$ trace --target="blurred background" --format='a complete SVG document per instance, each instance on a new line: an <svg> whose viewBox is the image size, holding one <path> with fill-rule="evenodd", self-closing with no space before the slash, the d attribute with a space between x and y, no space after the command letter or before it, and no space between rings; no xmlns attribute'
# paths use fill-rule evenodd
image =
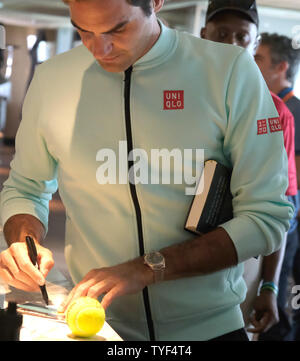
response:
<svg viewBox="0 0 300 361"><path fill-rule="evenodd" d="M6 50L0 50L0 191L3 181L8 177L9 165L14 153L14 140L21 118L21 109L25 95L36 65L41 63L53 56L66 51L80 44L80 40L76 32L70 23L68 8L61 0L0 0L0 23L6 27ZM294 39L296 44L300 45L300 0L257 0L260 22L260 32L276 32ZM189 32L198 37L203 25L207 6L207 0L165 0L165 4L159 15L170 27ZM64 262L63 252L64 224L64 209L57 193L50 204L51 208L47 241L51 244L56 260L62 271L66 272ZM300 97L300 71L296 79L295 90L296 96Z"/></svg>

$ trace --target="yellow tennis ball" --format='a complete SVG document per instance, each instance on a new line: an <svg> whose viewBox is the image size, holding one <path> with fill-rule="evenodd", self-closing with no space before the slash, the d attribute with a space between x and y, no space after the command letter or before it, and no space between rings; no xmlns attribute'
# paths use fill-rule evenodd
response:
<svg viewBox="0 0 300 361"><path fill-rule="evenodd" d="M90 297L81 297L71 302L68 307L66 313L66 321L73 334L76 336L85 337L90 337L94 335L101 330L104 324L105 320L105 313L104 309L98 300Z"/></svg>

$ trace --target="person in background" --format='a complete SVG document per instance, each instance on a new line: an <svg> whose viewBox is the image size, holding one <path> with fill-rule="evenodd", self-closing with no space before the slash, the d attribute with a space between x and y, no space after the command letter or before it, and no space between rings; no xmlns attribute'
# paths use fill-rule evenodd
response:
<svg viewBox="0 0 300 361"><path fill-rule="evenodd" d="M248 286L248 292L247 297L242 307L246 321L248 320L255 326L248 331L255 333L260 333L265 332L278 322L279 318L276 299L278 289L279 277L285 249L284 244L281 249L276 252L257 261L251 260L245 262L245 272L244 276ZM256 52L259 41L259 21L257 9L255 1L244 1L216 0L210 2L207 10L205 27L201 29L201 37L213 41L235 45L245 48L254 56ZM289 186L286 193L291 201L294 197L297 193L297 185L294 144L294 119L291 113L281 100L273 93L271 93L275 105L279 114L284 136L284 142L288 157L289 167ZM262 279L259 295L257 295L257 287ZM253 306L255 313L249 318Z"/></svg>
<svg viewBox="0 0 300 361"><path fill-rule="evenodd" d="M300 50L295 48L292 39L287 36L276 34L261 33L261 41L256 53L255 59L263 75L270 90L277 94L283 101L293 114L295 121L295 151L297 172L298 186L300 185L300 101L294 94L293 89L295 78L299 68L300 56ZM273 339L300 340L300 313L297 309L293 311L293 322L292 326L286 310L288 297L288 285L289 277L293 274L295 284L300 284L300 254L297 213L299 212L299 189L298 194L292 198L296 208L296 214L292 221L287 240L285 255L280 276L279 286L278 305L280 312L280 322L270 329L269 332L261 336L267 339Z"/></svg>

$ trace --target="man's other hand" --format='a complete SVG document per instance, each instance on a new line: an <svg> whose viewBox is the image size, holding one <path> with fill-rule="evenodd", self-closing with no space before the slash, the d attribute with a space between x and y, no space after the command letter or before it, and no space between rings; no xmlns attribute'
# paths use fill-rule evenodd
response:
<svg viewBox="0 0 300 361"><path fill-rule="evenodd" d="M91 270L72 290L65 301L58 310L60 312L65 312L69 304L74 300L80 297L85 296L96 298L101 295L104 294L101 304L106 309L116 297L136 293L143 290L144 287L154 282L154 277L153 272L149 267L144 264L142 256L134 260L115 266Z"/></svg>

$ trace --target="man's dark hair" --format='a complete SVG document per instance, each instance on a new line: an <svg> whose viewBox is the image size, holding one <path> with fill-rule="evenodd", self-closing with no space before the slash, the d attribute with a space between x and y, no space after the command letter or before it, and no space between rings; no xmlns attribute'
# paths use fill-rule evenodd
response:
<svg viewBox="0 0 300 361"><path fill-rule="evenodd" d="M152 12L151 4L151 0L126 0L130 5L134 6L141 7L141 8L146 16L150 16ZM61 0L67 5L74 2L82 2L87 0Z"/></svg>
<svg viewBox="0 0 300 361"><path fill-rule="evenodd" d="M151 4L151 0L126 0L127 2L133 6L137 6L141 7L144 12L146 16L150 16L152 12Z"/></svg>
<svg viewBox="0 0 300 361"><path fill-rule="evenodd" d="M270 50L271 60L273 65L276 65L282 62L286 61L289 65L286 75L287 80L293 83L298 70L299 65L300 61L300 49L294 49L292 43L292 39L288 37L283 35L279 35L276 33L271 34L267 33L261 33L261 40L260 44L268 46Z"/></svg>

